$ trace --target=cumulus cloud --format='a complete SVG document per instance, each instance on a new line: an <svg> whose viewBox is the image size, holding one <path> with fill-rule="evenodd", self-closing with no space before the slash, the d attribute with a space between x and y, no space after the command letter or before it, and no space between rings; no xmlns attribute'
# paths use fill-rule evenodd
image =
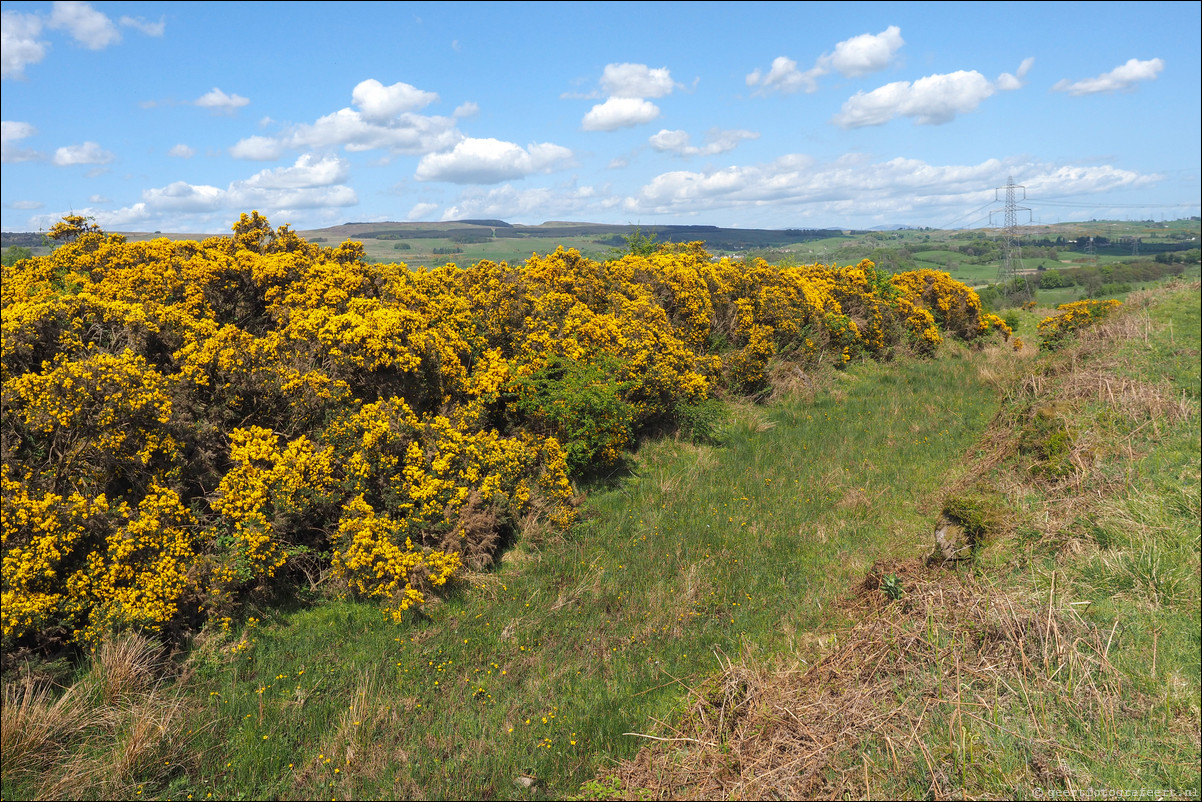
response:
<svg viewBox="0 0 1202 802"><path fill-rule="evenodd" d="M1154 80L1164 68L1164 61L1158 57L1144 61L1133 58L1125 63L1097 77L1073 82L1063 78L1052 87L1052 91L1062 91L1074 96L1132 90L1140 81Z"/></svg>
<svg viewBox="0 0 1202 802"><path fill-rule="evenodd" d="M165 20L161 17L159 22L152 22L139 18L127 16L122 16L119 21L120 25L133 28L148 36L155 37L160 37L164 35L165 29Z"/></svg>
<svg viewBox="0 0 1202 802"><path fill-rule="evenodd" d="M882 70L890 65L896 53L904 44L899 27L890 26L879 34L862 34L837 43L833 53L820 58L820 63L824 66L828 65L847 77L858 77Z"/></svg>
<svg viewBox="0 0 1202 802"><path fill-rule="evenodd" d="M462 119L475 116L479 111L479 106L475 102L469 101L461 104L453 111L452 116L458 119Z"/></svg>
<svg viewBox="0 0 1202 802"><path fill-rule="evenodd" d="M86 2L55 2L47 26L53 29L65 30L76 42L89 49L98 50L121 41L121 34L113 21Z"/></svg>
<svg viewBox="0 0 1202 802"><path fill-rule="evenodd" d="M804 72L800 71L796 61L783 56L774 59L768 73L764 74L758 68L746 77L746 85L759 88L755 93L761 95L776 91L786 94L790 94L803 90L810 94L818 89L817 79L826 73L825 69L817 66Z"/></svg>
<svg viewBox="0 0 1202 802"><path fill-rule="evenodd" d="M38 201L27 200L25 201L17 201L6 205L10 208L18 210L34 210L42 208L44 204Z"/></svg>
<svg viewBox="0 0 1202 802"><path fill-rule="evenodd" d="M681 156L714 155L734 150L743 140L760 138L758 133L742 129L725 130L715 128L706 133L706 145L696 146L691 145L691 136L683 130L672 130L664 129L649 138L649 143L653 149L662 152L671 152Z"/></svg>
<svg viewBox="0 0 1202 802"><path fill-rule="evenodd" d="M230 156L239 159L269 161L277 159L282 153L285 146L279 139L255 135L241 140L229 149Z"/></svg>
<svg viewBox="0 0 1202 802"><path fill-rule="evenodd" d="M423 202L417 204L412 207L406 216L406 220L411 222L416 221L423 221L432 219L432 215L439 208L437 203Z"/></svg>
<svg viewBox="0 0 1202 802"><path fill-rule="evenodd" d="M521 220L544 222L549 219L564 219L594 207L599 201L605 205L603 194L592 186L579 187L571 183L558 186L520 189L507 184L497 188L467 190L450 206L445 209L441 217L443 221L467 219L502 219L514 221Z"/></svg>
<svg viewBox="0 0 1202 802"><path fill-rule="evenodd" d="M790 154L768 163L702 171L672 171L656 176L636 194L623 200L623 209L632 214L690 214L724 208L759 207L770 204L783 209L795 208L809 216L825 214L834 220L850 216L907 215L918 205L928 209L988 203L1001 176L1011 173L1024 176L1023 183L1032 194L1086 194L1144 185L1160 180L1160 175L1143 175L1109 166L1075 167L1038 163L1004 164L995 158L975 165L933 165L917 159L898 158L874 163L861 156L851 155L823 164L803 154Z"/></svg>
<svg viewBox="0 0 1202 802"><path fill-rule="evenodd" d="M401 83L386 86L372 78L358 84L352 92L352 99L357 108L344 108L321 117L311 123L290 126L277 137L251 136L236 143L228 152L237 159L275 160L287 149L322 149L342 147L351 153L379 149L406 154L423 154L451 149L464 138L451 117L421 115L412 111L436 100L438 95Z"/></svg>
<svg viewBox="0 0 1202 802"><path fill-rule="evenodd" d="M1002 91L1010 91L1018 89L1025 85L1023 80L1034 63L1034 57L1027 57L1021 64L1015 76L1008 73L1004 73L1000 75L996 82L997 88Z"/></svg>
<svg viewBox="0 0 1202 802"><path fill-rule="evenodd" d="M658 98L670 94L676 86L667 67L652 69L643 64L625 63L612 63L605 66L600 82L607 96L623 98Z"/></svg>
<svg viewBox="0 0 1202 802"><path fill-rule="evenodd" d="M194 101L194 105L212 110L214 113L231 114L250 103L249 99L236 94L228 94L215 87Z"/></svg>
<svg viewBox="0 0 1202 802"><path fill-rule="evenodd" d="M877 34L862 34L837 43L833 52L824 54L817 59L813 67L804 71L800 70L796 61L784 56L776 57L766 74L758 68L746 76L746 85L757 88L754 94L765 95L774 92L789 94L801 91L812 93L818 89L818 79L834 70L848 77L858 77L885 69L893 62L895 54L904 44L898 26L892 26Z"/></svg>
<svg viewBox="0 0 1202 802"><path fill-rule="evenodd" d="M37 133L36 129L29 123L14 121L1 121L0 126L0 162L7 163L33 161L42 157L36 150L22 148L17 144L22 140L32 136Z"/></svg>
<svg viewBox="0 0 1202 802"><path fill-rule="evenodd" d="M667 67L653 69L644 64L624 63L612 63L605 66L600 82L607 100L594 106L583 116L581 128L588 131L612 131L649 122L660 116L660 109L646 98L658 98L670 94L678 85L672 79ZM571 95L571 97L594 97L595 95Z"/></svg>
<svg viewBox="0 0 1202 802"><path fill-rule="evenodd" d="M304 154L297 159L293 166L264 170L237 184L240 188L260 190L286 189L291 190L309 187L323 187L337 184L345 180L349 174L349 161L333 156L326 156L319 159L312 154Z"/></svg>
<svg viewBox="0 0 1202 802"><path fill-rule="evenodd" d="M424 153L451 147L462 138L451 118L435 117L406 113L385 121L369 121L353 109L344 109L318 119L314 124L297 126L284 141L290 147L308 147L315 148L341 146L352 152L381 149L402 153Z"/></svg>
<svg viewBox="0 0 1202 802"><path fill-rule="evenodd" d="M42 21L37 15L5 10L0 13L0 78L23 78L25 66L38 63L45 57L46 43L38 38L42 30Z"/></svg>
<svg viewBox="0 0 1202 802"><path fill-rule="evenodd" d="M189 146L181 143L174 146L168 151L168 155L172 157L187 159L195 155L195 150Z"/></svg>
<svg viewBox="0 0 1202 802"><path fill-rule="evenodd" d="M457 143L451 151L426 154L418 164L414 177L423 181L443 181L462 184L493 184L538 173L546 173L571 165L572 153L569 149L549 143L530 144L525 149L513 143L490 138L467 138Z"/></svg>
<svg viewBox="0 0 1202 802"><path fill-rule="evenodd" d="M181 222L184 218L240 212L252 208L263 211L268 217L278 216L291 217L294 210L355 206L359 201L353 189L344 183L350 167L344 160L332 156L320 157L305 153L290 167L263 170L245 179L233 181L226 188L176 181L164 186L143 190L140 202L114 210L95 209L75 210L82 215L95 217L102 227L114 230L125 227L153 225L156 229L163 227L163 221L170 221L176 230L189 224ZM30 223L49 228L58 219L54 215L45 215L31 219Z"/></svg>
<svg viewBox="0 0 1202 802"><path fill-rule="evenodd" d="M42 62L49 44L40 37L44 29L63 31L81 46L93 50L99 50L120 42L122 37L118 26L107 16L85 2L55 2L48 17L38 14L4 10L0 24L0 78L23 78L26 66ZM124 15L119 21L122 26L131 27L149 36L162 36L165 30L165 21L155 23Z"/></svg>
<svg viewBox="0 0 1202 802"><path fill-rule="evenodd" d="M593 107L582 119L582 129L590 131L612 131L649 122L660 116L660 108L647 100L641 98L611 97L604 102Z"/></svg>
<svg viewBox="0 0 1202 802"><path fill-rule="evenodd" d="M105 196L96 194L89 197L89 202L96 204L103 204L110 203L111 199Z"/></svg>
<svg viewBox="0 0 1202 802"><path fill-rule="evenodd" d="M906 81L892 82L867 93L861 91L847 100L832 122L846 129L884 124L898 117L912 117L917 124L935 125L950 122L958 114L974 111L983 101L997 92L1017 89L1023 85L1021 79L1030 68L1034 59L1025 59L1018 71L1018 77L1005 73L992 83L976 70L930 75L913 82Z"/></svg>
<svg viewBox="0 0 1202 802"><path fill-rule="evenodd" d="M406 83L399 82L387 87L375 79L367 79L355 86L352 92L352 103L359 108L363 118L373 122L384 120L405 112L416 111L438 100L437 93L420 90Z"/></svg>
<svg viewBox="0 0 1202 802"><path fill-rule="evenodd" d="M57 149L52 160L56 166L70 166L96 164L106 164L112 162L116 158L114 154L105 150L98 143L87 141L80 145L65 146Z"/></svg>

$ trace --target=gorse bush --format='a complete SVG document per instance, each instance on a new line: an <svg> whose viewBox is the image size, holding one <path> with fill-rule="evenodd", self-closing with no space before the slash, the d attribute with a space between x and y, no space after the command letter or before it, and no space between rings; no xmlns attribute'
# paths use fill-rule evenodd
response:
<svg viewBox="0 0 1202 802"><path fill-rule="evenodd" d="M1076 331L1102 320L1121 305L1121 301L1085 299L1080 301L1062 304L1057 307L1057 314L1041 320L1037 327L1040 338L1040 348L1047 351L1056 350L1070 340Z"/></svg>
<svg viewBox="0 0 1202 802"><path fill-rule="evenodd" d="M897 348L928 353L948 334L970 341L1006 324L982 312L976 293L939 272L919 271L890 277L866 261L848 268L714 261L699 243L669 246L600 263L564 249L515 265L491 263L423 269L368 263L358 242L322 248L255 214L243 215L229 238L131 243L72 216L55 226L56 251L3 268L2 380L3 648L99 642L124 629L166 635L227 614L255 587L287 585L317 558L347 592L379 599L397 617L468 566L486 565L505 532L571 525L575 515L571 480L614 467L642 433L674 426L703 433L713 428L715 395L763 390L773 361L840 364L861 357L888 358Z"/></svg>

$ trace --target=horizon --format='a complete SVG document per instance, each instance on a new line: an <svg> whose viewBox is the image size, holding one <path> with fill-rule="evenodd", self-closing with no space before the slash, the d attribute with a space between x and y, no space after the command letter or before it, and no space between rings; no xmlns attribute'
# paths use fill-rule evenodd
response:
<svg viewBox="0 0 1202 802"><path fill-rule="evenodd" d="M696 7L678 3L514 4L313 3L267 6L196 3L4 2L2 231L46 230L65 213L93 216L105 230L224 232L251 208L302 231L360 222L436 222L491 218L522 226L578 220L594 225L710 225L723 228L864 230L995 228L1000 193L1012 177L1033 226L1103 219L1183 219L1202 214L1202 109L1195 82L1202 69L1202 5L1182 2L1083 6L1067 3L1027 4L1008 14L979 4L863 3L853 7L776 4ZM1103 44L1075 33L1086 22L1092 30L1122 30L1121 41Z"/></svg>

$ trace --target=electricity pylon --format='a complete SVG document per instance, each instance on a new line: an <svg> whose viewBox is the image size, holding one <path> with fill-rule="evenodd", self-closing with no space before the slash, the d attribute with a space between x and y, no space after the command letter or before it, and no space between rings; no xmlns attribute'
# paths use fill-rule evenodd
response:
<svg viewBox="0 0 1202 802"><path fill-rule="evenodd" d="M992 225L994 213L1004 213L1004 221L1003 260L997 274L996 283L1000 285L1008 284L1019 277L1022 263L1021 258L1021 248L1019 244L1017 216L1019 211L1026 211L1030 217L1030 208L1017 206L1017 200L1026 200L1024 185L1015 185L1011 175L1005 188L995 188L995 200L1000 201L999 192L1005 191L1005 209L990 211L990 221ZM1017 190L1022 190L1022 198L1017 197Z"/></svg>

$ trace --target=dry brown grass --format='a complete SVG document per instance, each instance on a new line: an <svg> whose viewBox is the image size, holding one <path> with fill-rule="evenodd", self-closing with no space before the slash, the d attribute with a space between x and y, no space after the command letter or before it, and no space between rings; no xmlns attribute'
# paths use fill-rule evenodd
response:
<svg viewBox="0 0 1202 802"><path fill-rule="evenodd" d="M1037 602L1018 598L963 574L952 574L911 561L876 566L847 604L857 623L834 637L838 644L817 664L808 669L799 664L758 667L745 662L722 661L721 671L690 692L691 702L684 720L658 734L634 734L652 742L613 772L631 798L686 799L792 799L869 797L884 775L925 775L932 798L949 798L958 782L947 756L972 749L970 730L1003 725L992 723L988 711L1034 705L1045 695L1074 694L1073 705L1083 719L1113 709L1117 676L1108 659L1108 634L1086 626L1062 597ZM1058 755L1068 748L1055 732L1034 732L1030 742L1040 754ZM905 590L901 600L893 601L879 589L885 575L896 574ZM927 742L933 737L947 743L937 758ZM866 762L868 753L889 757L879 765ZM1031 765L1028 780L1046 782Z"/></svg>
<svg viewBox="0 0 1202 802"><path fill-rule="evenodd" d="M63 692L46 687L5 685L2 721L2 754L5 773L30 771L38 776L32 783L41 799L121 798L135 796L139 784L163 780L178 770L182 762L190 760L187 723L191 715L178 685L171 691L164 690L163 681L169 665L159 645L145 637L130 634L103 643L93 654L89 671Z"/></svg>
<svg viewBox="0 0 1202 802"><path fill-rule="evenodd" d="M39 686L23 683L10 683L3 686L3 705L0 709L0 759L7 772L38 771L44 766L61 758L70 743L79 737L91 723L86 706L81 704L78 693L71 689L59 694L49 686Z"/></svg>

